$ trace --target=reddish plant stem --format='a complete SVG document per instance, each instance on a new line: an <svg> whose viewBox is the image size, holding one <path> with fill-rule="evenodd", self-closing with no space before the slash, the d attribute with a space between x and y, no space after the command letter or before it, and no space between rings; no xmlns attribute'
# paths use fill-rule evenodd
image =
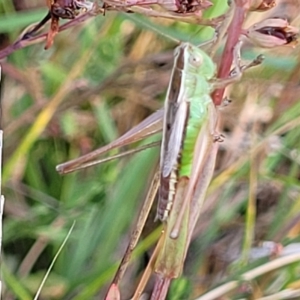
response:
<svg viewBox="0 0 300 300"><path fill-rule="evenodd" d="M234 14L231 22L228 29L228 37L225 46L218 72L218 78L227 78L229 74L233 59L233 50L238 41L240 34L242 30L242 26L245 19L245 15L247 10L246 6L249 2L246 0L235 0L235 5L236 5ZM225 88L221 88L223 89L218 89L213 92L212 97L213 101L216 106L221 105L223 97Z"/></svg>
<svg viewBox="0 0 300 300"><path fill-rule="evenodd" d="M171 279L169 278L164 278L159 275L157 275L155 285L151 296L151 300L162 300L166 299L166 298L169 288L171 281Z"/></svg>

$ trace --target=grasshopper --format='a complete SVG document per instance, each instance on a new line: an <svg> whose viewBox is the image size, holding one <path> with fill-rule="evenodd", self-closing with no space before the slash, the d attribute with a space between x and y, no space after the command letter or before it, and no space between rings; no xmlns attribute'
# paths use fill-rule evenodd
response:
<svg viewBox="0 0 300 300"><path fill-rule="evenodd" d="M239 65L239 55L241 42L235 47L235 63L237 67L231 74L229 80L214 81L216 67L211 58L201 49L189 43L183 43L176 48L173 69L166 98L164 112L161 110L155 113L116 141L78 159L59 165L56 169L61 173L65 173L106 161L107 159L94 161L95 157L115 148L128 144L163 130L163 136L161 149L159 202L156 217L164 223L164 230L152 266L154 270L162 278L168 280L180 276L194 227L201 211L201 207L205 197L206 191L213 174L218 145L217 141L223 139L215 131L217 120L217 111L210 95L215 88L229 84L241 76L241 69ZM131 241L118 272L113 282L114 289L120 280L126 268L131 253L134 247L144 221L138 221L139 225L133 236L134 241ZM141 285L137 290L139 294L148 278L143 278ZM152 198L154 193L149 192ZM257 64L252 62L249 66Z"/></svg>
<svg viewBox="0 0 300 300"><path fill-rule="evenodd" d="M159 275L151 299L165 299L171 279L181 276L185 259L195 225L199 217L209 184L213 175L218 147L217 141L222 141L222 136L216 133L217 111L210 95L215 88L228 85L241 77L241 71L261 62L261 55L247 66L242 67L239 65L241 41L234 48L234 63L236 67L229 78L221 81L213 81L216 71L216 66L208 54L199 48L189 43L182 43L175 51L174 65L165 102L165 108L160 163L160 180L159 201L157 211L157 218L163 222L164 229L153 255L153 259L148 265ZM151 273L145 272L133 299L138 299Z"/></svg>
<svg viewBox="0 0 300 300"><path fill-rule="evenodd" d="M203 50L189 43L182 43L175 51L174 65L166 99L160 165L160 186L157 216L164 224L165 232L161 248L154 266L154 271L167 278L177 278L181 273L190 238L195 222L191 215L197 211L197 220L200 213L202 203L213 173L217 147L213 143L221 138L215 132L217 117L217 112L210 96L213 86L209 81L214 77L216 69L214 62ZM201 187L202 197L194 197L199 183ZM209 167L205 166L209 161ZM206 174L203 177L204 170Z"/></svg>
<svg viewBox="0 0 300 300"><path fill-rule="evenodd" d="M210 95L213 89L211 82L216 72L215 64L209 56L201 49L189 43L182 43L175 50L173 71L171 77L165 102L162 145L161 144L159 201L157 211L157 218L163 222L164 226L163 233L156 249L154 259L151 263L159 277L153 293L159 295L157 299L164 299L171 279L180 276L193 229L199 216L206 191L212 177L217 151L217 140L221 139L215 132L217 117L217 112ZM139 295L148 280L149 273L145 273L133 299L139 299Z"/></svg>

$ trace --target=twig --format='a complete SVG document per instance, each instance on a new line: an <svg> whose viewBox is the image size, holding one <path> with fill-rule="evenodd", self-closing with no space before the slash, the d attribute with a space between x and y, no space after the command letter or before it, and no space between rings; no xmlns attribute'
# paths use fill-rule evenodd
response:
<svg viewBox="0 0 300 300"><path fill-rule="evenodd" d="M46 40L48 33L44 33L27 39L22 39L22 37L12 44L0 51L0 59L2 59L6 57L17 50L24 48L30 45L42 42ZM89 19L90 18L104 13L104 9L102 9L98 8L97 10L89 11L88 12L83 14L72 20L59 27L59 32L63 31L79 24Z"/></svg>

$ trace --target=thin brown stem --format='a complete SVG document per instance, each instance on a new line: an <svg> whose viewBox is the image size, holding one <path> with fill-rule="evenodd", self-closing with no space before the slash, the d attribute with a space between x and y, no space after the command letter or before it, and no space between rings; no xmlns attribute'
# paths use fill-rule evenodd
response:
<svg viewBox="0 0 300 300"><path fill-rule="evenodd" d="M132 300L139 300L146 285L153 271L154 266L155 262L163 244L165 237L165 232L163 231L151 257L149 262L141 278Z"/></svg>
<svg viewBox="0 0 300 300"><path fill-rule="evenodd" d="M12 53L18 50L26 47L30 45L45 41L48 35L48 33L44 33L36 36L27 38L28 39L23 39L23 36L12 44L0 51L0 59L2 59L6 57ZM98 8L96 12L93 10L81 15L59 27L59 32L63 31L79 24L87 20L92 17L94 17L99 14L103 14L104 13L104 9L100 9Z"/></svg>

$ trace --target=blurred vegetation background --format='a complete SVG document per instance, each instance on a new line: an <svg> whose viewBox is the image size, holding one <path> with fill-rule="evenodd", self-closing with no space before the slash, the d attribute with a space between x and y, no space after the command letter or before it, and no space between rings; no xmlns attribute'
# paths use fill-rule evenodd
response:
<svg viewBox="0 0 300 300"><path fill-rule="evenodd" d="M172 66L173 53L176 43L165 36L198 43L209 38L213 31L199 26L160 19L151 19L133 14L107 12L106 16L98 16L57 35L51 48L45 52L43 43L35 44L14 53L2 61L1 106L1 124L4 134L3 181L2 193L5 197L2 268L3 299L32 299L43 277L74 221L75 227L56 263L39 299L102 299L125 249L140 207L144 199L158 161L159 148L150 150L64 176L59 175L55 169L57 164L84 154L117 138L153 112L162 107ZM225 141L221 144L216 176L211 185L202 217L197 228L183 277L173 283L168 299L192 299L204 291L240 272L251 269L253 265L241 261L238 267L227 267L241 258L246 213L249 209L248 201L252 196L257 218L255 225L256 234L254 242L269 240L285 245L299 241L300 218L299 153L300 141L299 120L299 49L285 48L265 51L246 44L242 57L249 60L262 52L266 57L265 64L246 73L241 81L230 88L231 105L221 108L220 130L225 136ZM24 1L1 0L0 5L0 47L3 48L16 39L25 27L42 19L48 10L44 0ZM238 299L242 292L247 299L258 299L266 293L274 293L287 287L300 288L299 265L293 265L280 272L273 272L247 289L223 299ZM140 274L147 262L157 235L152 215L150 219L131 266L123 282L123 296L126 300L131 296ZM269 15L287 15L295 26L299 26L297 1L281 1L279 6L267 13L252 13L247 20L248 26ZM206 12L207 16L219 15L226 7L224 1L214 1L217 7ZM23 158L17 161L16 153ZM259 263L268 261L269 256Z"/></svg>

